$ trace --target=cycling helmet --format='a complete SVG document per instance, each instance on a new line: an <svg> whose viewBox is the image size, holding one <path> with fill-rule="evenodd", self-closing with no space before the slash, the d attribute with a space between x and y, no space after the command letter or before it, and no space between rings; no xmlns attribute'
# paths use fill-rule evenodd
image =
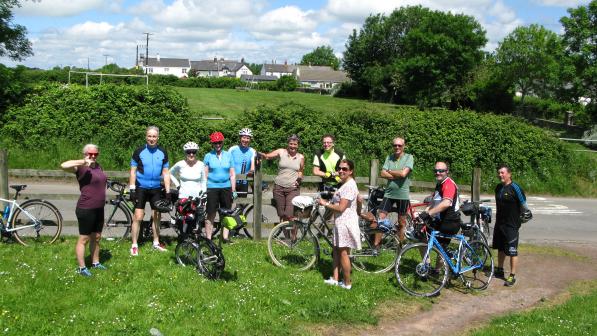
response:
<svg viewBox="0 0 597 336"><path fill-rule="evenodd" d="M162 213L166 213L170 212L172 208L172 204L169 200L165 199L160 199L154 203L155 209Z"/></svg>
<svg viewBox="0 0 597 336"><path fill-rule="evenodd" d="M520 216L520 218L522 223L525 223L531 220L533 217L531 210L527 209L525 211L524 210Z"/></svg>
<svg viewBox="0 0 597 336"><path fill-rule="evenodd" d="M190 141L183 145L183 149L184 151L191 150L198 150L199 147L198 146L195 142Z"/></svg>
<svg viewBox="0 0 597 336"><path fill-rule="evenodd" d="M224 141L224 135L220 132L213 132L210 136L210 143L212 143Z"/></svg>
<svg viewBox="0 0 597 336"><path fill-rule="evenodd" d="M253 137L252 130L248 128L244 128L240 130L238 134L240 136L248 136L252 138Z"/></svg>

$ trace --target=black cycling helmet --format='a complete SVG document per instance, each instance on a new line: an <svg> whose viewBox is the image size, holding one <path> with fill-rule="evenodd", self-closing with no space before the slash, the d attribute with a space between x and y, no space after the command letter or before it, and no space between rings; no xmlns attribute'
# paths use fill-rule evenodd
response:
<svg viewBox="0 0 597 336"><path fill-rule="evenodd" d="M154 204L156 210L162 213L167 213L171 211L172 209L172 204L169 200L165 199L161 199L157 201Z"/></svg>
<svg viewBox="0 0 597 336"><path fill-rule="evenodd" d="M528 222L529 221L533 218L532 212L528 209L525 209L520 216L521 222L524 223Z"/></svg>

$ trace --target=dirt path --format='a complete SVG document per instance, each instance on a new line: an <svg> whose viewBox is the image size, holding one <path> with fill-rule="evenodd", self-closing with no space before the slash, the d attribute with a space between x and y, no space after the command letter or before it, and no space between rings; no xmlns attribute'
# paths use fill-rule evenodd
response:
<svg viewBox="0 0 597 336"><path fill-rule="evenodd" d="M503 286L503 280L494 279L487 290L477 295L457 292L457 290L441 290L441 300L428 311L410 313L399 319L391 317L399 314L391 310L384 311L378 325L364 328L355 328L342 335L419 335L423 334L442 335L450 335L461 334L464 330L481 325L493 317L507 313L511 311L529 308L541 301L552 298L565 291L567 287L577 280L597 279L597 247L589 245L571 244L560 244L558 246L590 259L585 261L569 257L538 254L532 254L521 256L516 286L510 288ZM334 335L337 330L328 330L330 335Z"/></svg>

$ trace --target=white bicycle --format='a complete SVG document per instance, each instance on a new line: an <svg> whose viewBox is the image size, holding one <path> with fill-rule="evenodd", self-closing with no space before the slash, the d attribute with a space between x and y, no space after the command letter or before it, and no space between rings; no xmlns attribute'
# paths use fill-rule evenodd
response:
<svg viewBox="0 0 597 336"><path fill-rule="evenodd" d="M13 238L22 245L49 244L53 243L59 236L62 230L63 220L61 213L55 206L46 200L38 199L32 199L19 204L17 200L19 193L27 187L27 185L11 185L10 187L16 191L13 200L0 198L0 203L5 204L2 215L0 219L0 232L3 238Z"/></svg>

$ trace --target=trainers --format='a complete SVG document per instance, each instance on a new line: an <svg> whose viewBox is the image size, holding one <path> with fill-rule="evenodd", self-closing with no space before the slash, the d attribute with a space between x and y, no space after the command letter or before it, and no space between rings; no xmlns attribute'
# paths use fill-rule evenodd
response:
<svg viewBox="0 0 597 336"><path fill-rule="evenodd" d="M352 288L352 285L347 285L342 282L340 282L339 285L341 288L349 290Z"/></svg>
<svg viewBox="0 0 597 336"><path fill-rule="evenodd" d="M339 282L334 279L330 277L329 279L324 280L324 283L328 285L337 286L339 285Z"/></svg>
<svg viewBox="0 0 597 336"><path fill-rule="evenodd" d="M502 269L496 268L495 272L494 273L494 277L500 279L504 279L505 281L505 276L503 268Z"/></svg>
<svg viewBox="0 0 597 336"><path fill-rule="evenodd" d="M96 263L98 264L92 264L92 268L95 269L103 270L107 270L107 267L100 263Z"/></svg>
<svg viewBox="0 0 597 336"><path fill-rule="evenodd" d="M130 252L131 256L137 256L139 255L138 251L138 247L131 247Z"/></svg>
<svg viewBox="0 0 597 336"><path fill-rule="evenodd" d="M167 249L162 246L164 245L160 244L154 244L153 247L153 249L161 252L167 252Z"/></svg>
<svg viewBox="0 0 597 336"><path fill-rule="evenodd" d="M83 276L87 277L91 277L92 275L92 274L87 267L83 267L85 268L79 268L78 273Z"/></svg>
<svg viewBox="0 0 597 336"><path fill-rule="evenodd" d="M516 282L516 278L512 275L510 275L505 281L504 285L509 287L513 286Z"/></svg>

